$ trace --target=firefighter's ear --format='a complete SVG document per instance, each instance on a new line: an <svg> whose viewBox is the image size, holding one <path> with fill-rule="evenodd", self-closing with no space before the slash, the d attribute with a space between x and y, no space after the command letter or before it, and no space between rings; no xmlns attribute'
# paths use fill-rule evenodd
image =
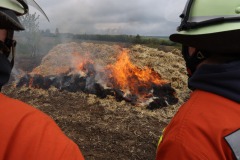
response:
<svg viewBox="0 0 240 160"><path fill-rule="evenodd" d="M7 37L7 30L3 29L0 29L0 41L4 42Z"/></svg>
<svg viewBox="0 0 240 160"><path fill-rule="evenodd" d="M195 53L196 53L197 49L193 47L188 47L188 52L190 57L191 56Z"/></svg>

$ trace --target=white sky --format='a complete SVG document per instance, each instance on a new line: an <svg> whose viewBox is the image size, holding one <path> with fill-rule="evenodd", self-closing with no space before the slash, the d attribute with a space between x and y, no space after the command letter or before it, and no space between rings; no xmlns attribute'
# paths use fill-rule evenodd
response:
<svg viewBox="0 0 240 160"><path fill-rule="evenodd" d="M175 31L180 22L179 16L185 6L186 0L35 0L42 8L48 16L50 20L50 24L38 11L37 14L40 14L40 29L50 29L53 33L57 27L61 33L92 34L124 34L135 35L137 34L151 36L168 36ZM34 13L34 9L30 9L30 13Z"/></svg>

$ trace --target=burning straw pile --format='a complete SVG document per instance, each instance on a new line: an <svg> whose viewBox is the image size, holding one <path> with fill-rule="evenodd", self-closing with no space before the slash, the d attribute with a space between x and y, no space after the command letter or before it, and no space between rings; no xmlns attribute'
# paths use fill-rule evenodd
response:
<svg viewBox="0 0 240 160"><path fill-rule="evenodd" d="M47 89L51 87L55 87L60 90L66 90L72 92L77 92L79 91L96 95L101 98L105 98L108 96L114 96L118 102L124 100L134 105L143 105L150 109L159 108L178 103L178 98L176 98L176 91L171 87L171 83L167 80L163 79L158 72L157 72L147 64L136 65L137 61L142 61L141 56L147 56L144 54L138 52L140 52L137 46L133 47L131 50L123 49L117 45L96 44L88 43L68 43L59 45L52 49L43 59L40 66L36 67L32 72L25 75L20 78L16 85L18 87L26 86L27 87ZM131 58L135 56L135 63ZM154 63L159 63L157 58Z"/></svg>

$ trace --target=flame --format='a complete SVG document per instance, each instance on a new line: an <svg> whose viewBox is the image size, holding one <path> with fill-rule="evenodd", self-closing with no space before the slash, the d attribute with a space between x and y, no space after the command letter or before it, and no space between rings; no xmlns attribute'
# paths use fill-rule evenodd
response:
<svg viewBox="0 0 240 160"><path fill-rule="evenodd" d="M68 75L75 74L79 74L84 77L90 77L91 83L100 82L108 87L114 88L117 92L119 90L123 91L123 96L132 96L143 100L150 97L154 94L153 90L154 86L162 85L168 83L168 81L161 78L160 74L159 74L153 69L146 67L142 68L138 67L131 62L129 55L129 50L125 49L119 54L115 63L110 64L103 68L101 68L94 63L94 58L92 58L90 53L81 54L77 52L73 52L71 55L71 59L66 59L67 63L59 67L55 67L53 71L58 74L59 73L67 73ZM31 74L32 76L29 81L29 87L38 87L34 82L34 73L41 73L42 70L47 70L49 66L43 66L35 69Z"/></svg>
<svg viewBox="0 0 240 160"><path fill-rule="evenodd" d="M94 62L91 57L89 52L88 52L83 55L82 55L77 52L74 52L72 53L73 59L72 58L73 69L77 71L86 72L84 73L88 72L88 67L86 67L92 64L94 64Z"/></svg>
<svg viewBox="0 0 240 160"><path fill-rule="evenodd" d="M72 92L81 91L86 93L95 94L100 97L104 98L110 95L115 97L118 101L124 100L133 104L142 105L149 104L149 108L154 108L158 105L163 106L168 105L168 102L174 102L176 99L172 97L175 91L168 85L163 85L170 82L166 80L162 79L159 73L148 67L144 67L140 68L132 63L129 54L129 50L125 49L118 55L115 63L112 63L106 66L99 65L97 60L94 63L95 58L88 52L84 54L77 52L73 52L70 54L57 54L51 58L51 55L47 57L43 60L44 63L36 68L29 74L21 78L16 86L21 86L25 85L31 88L39 88L48 89L52 86L62 90L67 90ZM171 98L165 97L171 95ZM168 92L166 96L164 92Z"/></svg>
<svg viewBox="0 0 240 160"><path fill-rule="evenodd" d="M127 91L129 90L132 94L140 94L140 95L145 93L145 91L149 91L152 87L152 85L159 85L167 83L167 81L162 79L160 75L152 69L145 67L142 69L132 64L128 55L129 51L127 50L123 50L121 54L119 55L115 64L109 65L107 67L111 72L110 78L112 78L116 88L116 86L122 90Z"/></svg>

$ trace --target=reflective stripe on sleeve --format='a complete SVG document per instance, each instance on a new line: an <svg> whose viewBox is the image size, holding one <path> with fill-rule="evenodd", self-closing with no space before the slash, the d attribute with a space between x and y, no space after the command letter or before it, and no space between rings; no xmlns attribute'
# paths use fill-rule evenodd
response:
<svg viewBox="0 0 240 160"><path fill-rule="evenodd" d="M231 148L237 160L240 160L240 129L238 129L238 130L225 137L224 137L228 144Z"/></svg>
<svg viewBox="0 0 240 160"><path fill-rule="evenodd" d="M162 141L163 137L163 135L165 128L164 128L158 142L158 147L159 145Z"/></svg>

